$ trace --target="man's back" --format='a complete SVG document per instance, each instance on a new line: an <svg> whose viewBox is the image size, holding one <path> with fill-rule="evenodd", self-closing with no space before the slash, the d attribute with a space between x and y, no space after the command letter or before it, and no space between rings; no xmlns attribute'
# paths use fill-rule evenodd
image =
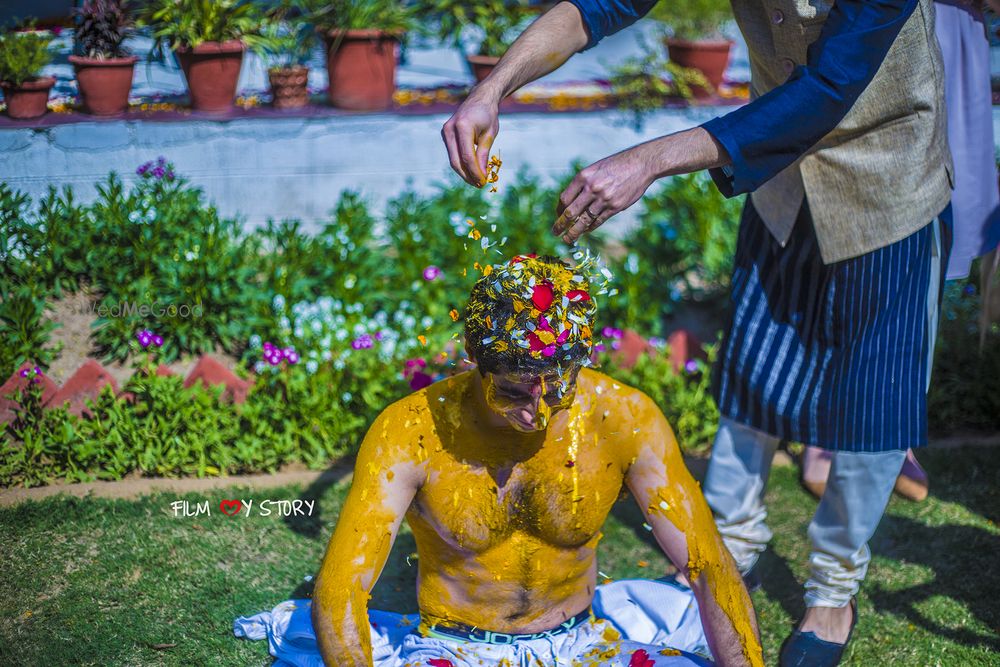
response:
<svg viewBox="0 0 1000 667"><path fill-rule="evenodd" d="M416 538L419 557L418 598L424 623L449 621L506 632L528 632L556 625L589 607L596 581L596 548L604 520L618 496L637 441L630 405L647 397L595 371L581 370L573 407L557 414L546 430L537 433L501 432L480 422L470 403L470 372L432 386L389 409L413 416L406 436L413 439L425 476L406 517Z"/></svg>

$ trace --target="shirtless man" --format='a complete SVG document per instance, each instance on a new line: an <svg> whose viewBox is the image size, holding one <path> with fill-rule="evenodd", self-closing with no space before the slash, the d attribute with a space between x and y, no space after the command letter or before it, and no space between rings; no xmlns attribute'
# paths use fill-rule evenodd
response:
<svg viewBox="0 0 1000 667"><path fill-rule="evenodd" d="M373 665L367 603L404 517L414 533L419 559L418 581L419 629L399 658L406 666L515 665L666 665L677 653L660 645L644 647L641 662L615 649L616 631L594 632L595 617L586 618L596 592L597 549L603 523L625 484L638 502L660 547L690 582L711 654L718 665L763 665L759 636L749 596L699 489L684 465L670 424L649 396L588 368L595 307L585 278L554 257L520 257L493 267L476 282L465 313L466 350L478 368L443 380L392 404L376 418L361 445L350 490L319 572L312 602L312 622L324 662L330 667ZM549 638L552 654L516 653L519 644L537 646L537 637ZM479 650L506 642L504 655ZM448 649L436 655L428 646Z"/></svg>

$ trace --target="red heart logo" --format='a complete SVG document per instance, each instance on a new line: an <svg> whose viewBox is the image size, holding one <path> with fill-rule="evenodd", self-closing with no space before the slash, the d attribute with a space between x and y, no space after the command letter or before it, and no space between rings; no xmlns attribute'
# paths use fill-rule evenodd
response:
<svg viewBox="0 0 1000 667"><path fill-rule="evenodd" d="M242 507L242 502L238 499L231 500L222 500L219 506L220 510L226 515L231 516L238 514Z"/></svg>

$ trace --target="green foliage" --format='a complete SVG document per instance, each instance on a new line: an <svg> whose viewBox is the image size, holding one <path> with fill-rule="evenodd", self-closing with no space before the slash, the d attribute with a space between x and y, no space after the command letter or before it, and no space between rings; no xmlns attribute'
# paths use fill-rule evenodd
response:
<svg viewBox="0 0 1000 667"><path fill-rule="evenodd" d="M978 269L974 267L968 280L947 282L939 320L938 339L928 399L928 416L930 431L938 433L950 433L957 429L964 430L1000 431L1000 325L993 324L986 334L985 343L980 351L978 320L982 306Z"/></svg>
<svg viewBox="0 0 1000 667"><path fill-rule="evenodd" d="M696 361L697 369L693 371L675 371L668 358L668 351L655 355L642 355L631 369L616 367L610 355L602 353L602 371L630 386L640 389L655 401L669 421L681 448L687 454L703 455L709 451L718 425L719 413L711 396L710 377L710 368L715 359L717 346L706 347L708 362Z"/></svg>
<svg viewBox="0 0 1000 667"><path fill-rule="evenodd" d="M161 53L163 46L173 50L180 46L194 47L205 42L223 42L231 40L241 40L251 48L259 46L259 34L265 19L262 11L253 0L148 0L141 5L137 15L137 26L151 28L154 41L153 53Z"/></svg>
<svg viewBox="0 0 1000 667"><path fill-rule="evenodd" d="M485 0L481 2L464 2L460 0L419 0L418 5L420 15L429 20L437 23L437 29L430 31L442 40L450 42L457 48L461 49L463 32L470 27L475 27L480 34L480 42L475 54L489 56L501 57L520 32L521 27L530 10L526 3L516 0Z"/></svg>
<svg viewBox="0 0 1000 667"><path fill-rule="evenodd" d="M392 33L402 33L413 28L416 24L416 13L411 5L395 0L303 0L306 20L324 31L336 31L362 29L379 30Z"/></svg>
<svg viewBox="0 0 1000 667"><path fill-rule="evenodd" d="M638 225L623 237L624 255L612 263L618 287L623 296L607 302L607 318L621 328L630 328L648 335L662 336L664 318L672 314L680 303L720 302L728 292L742 203L742 198L727 199L718 192L705 173L671 177L660 190L644 197Z"/></svg>
<svg viewBox="0 0 1000 667"><path fill-rule="evenodd" d="M266 12L259 37L252 48L268 63L270 68L280 68L306 64L319 41L315 25L310 21L308 0L282 0Z"/></svg>
<svg viewBox="0 0 1000 667"><path fill-rule="evenodd" d="M39 76L43 68L51 62L53 55L49 48L53 35L48 31L9 31L0 32L0 81L16 87Z"/></svg>
<svg viewBox="0 0 1000 667"><path fill-rule="evenodd" d="M671 2L660 2L655 4L648 17L662 22L672 31L674 38L690 40L721 38L720 28L733 18L731 6L728 0L676 0Z"/></svg>
<svg viewBox="0 0 1000 667"><path fill-rule="evenodd" d="M645 55L627 58L622 64L612 68L609 80L618 107L631 115L631 126L637 131L642 129L646 115L661 108L671 99L692 100L696 89L711 91L712 87L701 71L681 66L669 60L661 50L646 49Z"/></svg>

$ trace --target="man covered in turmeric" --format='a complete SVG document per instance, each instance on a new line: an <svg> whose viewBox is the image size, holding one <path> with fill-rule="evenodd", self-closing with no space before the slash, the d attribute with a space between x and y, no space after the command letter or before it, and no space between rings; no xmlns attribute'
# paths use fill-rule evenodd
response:
<svg viewBox="0 0 1000 667"><path fill-rule="evenodd" d="M329 666L455 667L553 665L653 667L664 665L763 665L752 604L730 554L724 547L703 496L683 463L673 432L662 412L648 396L589 368L596 303L585 277L555 257L519 256L477 279L465 312L465 347L476 368L433 384L389 406L375 419L360 448L351 487L321 566L311 604L311 624L323 662ZM631 579L598 585L597 549L603 523L625 485L636 499L658 544L691 585ZM417 545L419 618L397 617L389 624L385 612L369 611L367 602L405 517Z"/></svg>

